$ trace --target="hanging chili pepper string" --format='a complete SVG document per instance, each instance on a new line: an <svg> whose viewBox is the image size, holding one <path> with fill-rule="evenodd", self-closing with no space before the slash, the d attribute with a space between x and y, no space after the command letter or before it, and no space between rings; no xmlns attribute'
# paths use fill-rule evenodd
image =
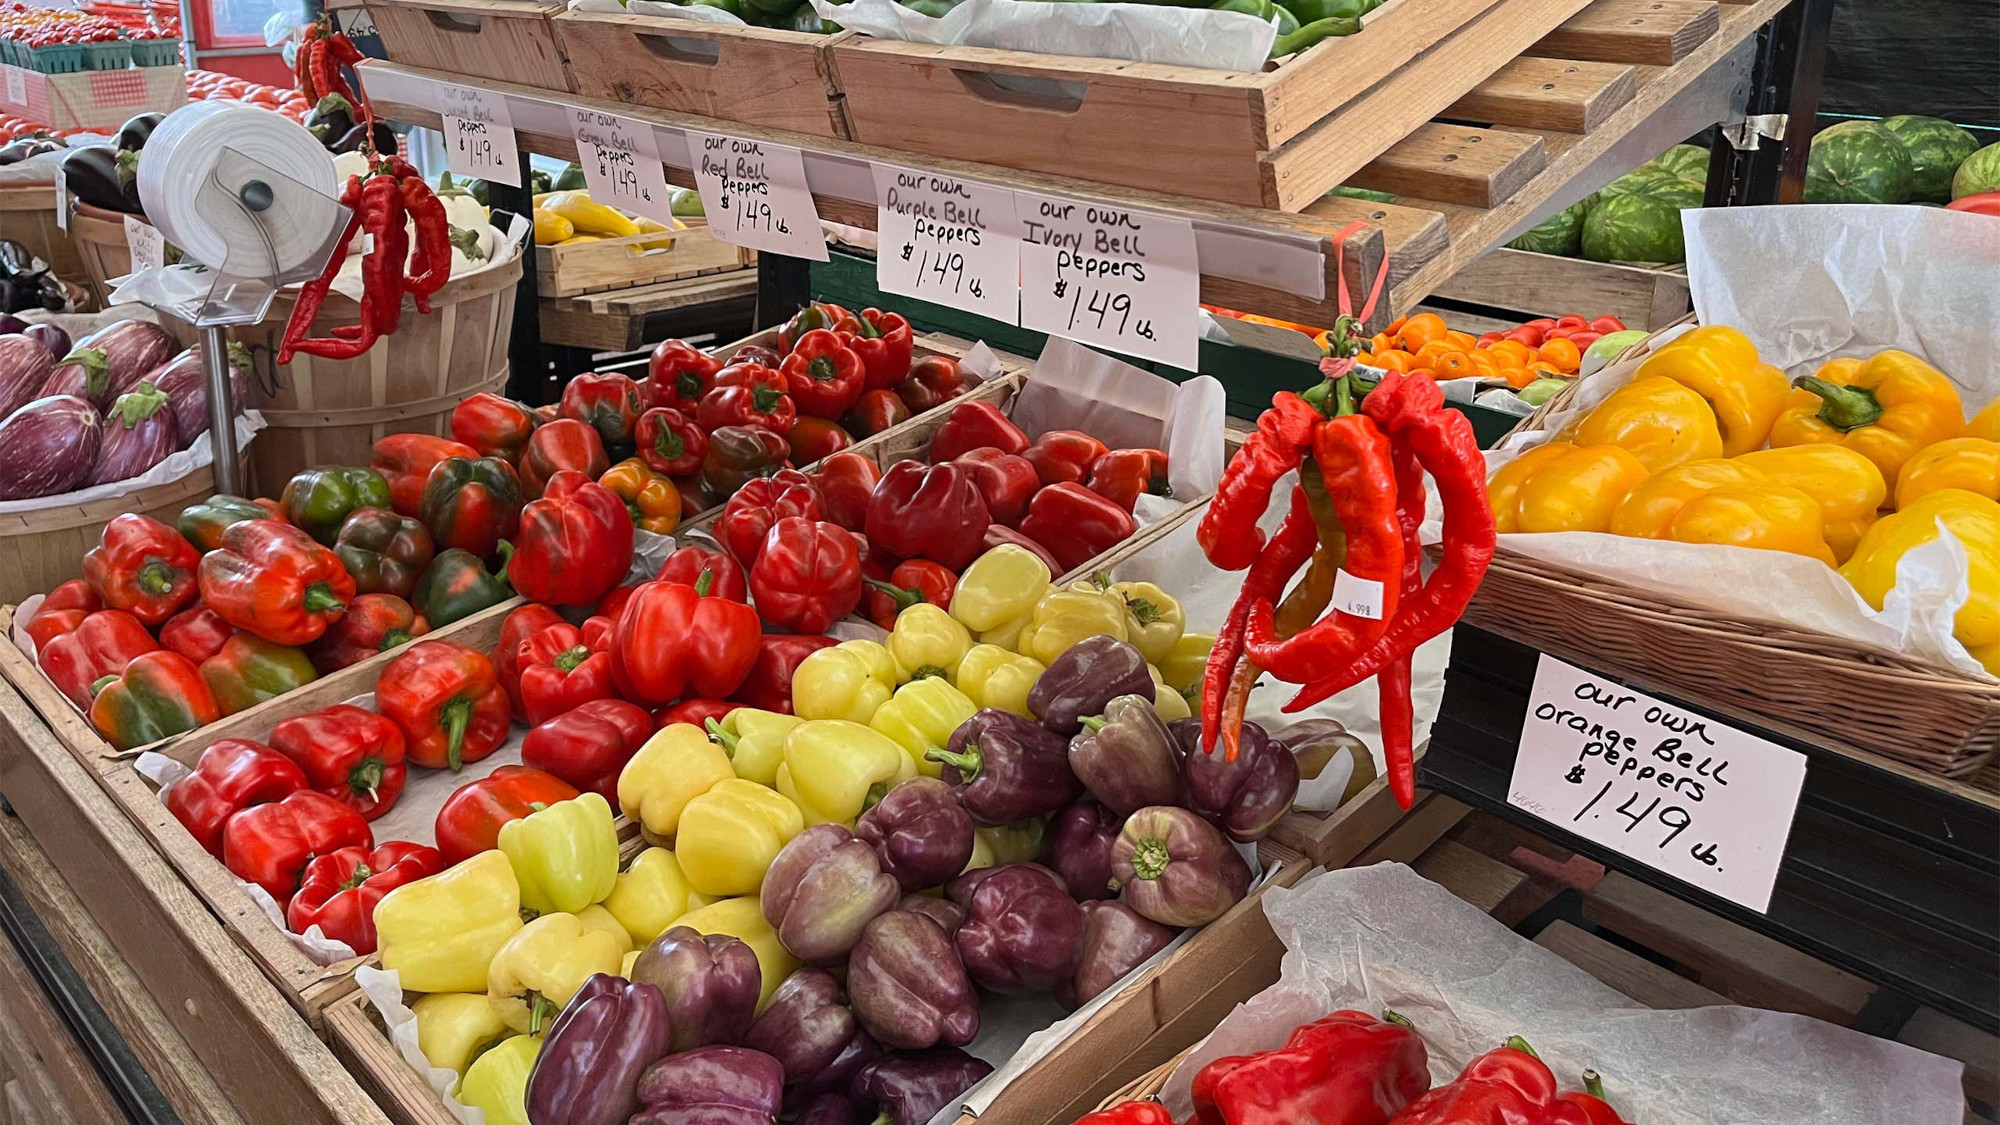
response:
<svg viewBox="0 0 2000 1125"><path fill-rule="evenodd" d="M345 257L344 249L362 227L362 216L359 208L361 188L360 176L349 176L340 201L349 209L349 216L336 248L320 275L303 286L287 324L277 359L278 364L288 364L306 336Z"/></svg>
<svg viewBox="0 0 2000 1125"><path fill-rule="evenodd" d="M1408 810L1414 802L1414 718L1412 697L1412 654L1408 652L1387 663L1377 675L1378 699L1385 765L1393 794L1401 807ZM1392 450L1398 499L1397 513L1405 548L1401 601L1410 604L1420 595L1423 583L1420 532L1426 501L1423 470L1408 445L1397 445Z"/></svg>
<svg viewBox="0 0 2000 1125"><path fill-rule="evenodd" d="M1211 752L1222 729L1222 717L1228 692L1242 655L1243 625L1251 606L1260 594L1278 595L1316 547L1318 535L1305 491L1295 486L1289 511L1246 577L1205 668L1203 687L1203 751Z"/></svg>

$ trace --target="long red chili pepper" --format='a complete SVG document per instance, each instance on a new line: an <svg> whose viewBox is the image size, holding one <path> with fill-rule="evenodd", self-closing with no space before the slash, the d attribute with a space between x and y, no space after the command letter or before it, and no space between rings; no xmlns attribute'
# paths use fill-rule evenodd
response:
<svg viewBox="0 0 2000 1125"><path fill-rule="evenodd" d="M407 214L414 223L417 237L411 249L410 268L416 272L403 274L401 286L413 296L418 311L424 315L430 312L429 297L449 280L451 268L450 224L445 208L418 170L402 157L390 157L386 163L400 185Z"/></svg>
<svg viewBox="0 0 2000 1125"><path fill-rule="evenodd" d="M1297 468L1311 447L1312 435L1325 416L1301 397L1288 391L1275 394L1272 407L1260 414L1257 432L1247 439L1232 458L1214 496L1197 527L1197 540L1211 563L1224 570L1241 570L1251 565L1265 546L1265 537L1258 524L1269 505L1273 485L1284 474Z"/></svg>
<svg viewBox="0 0 2000 1125"><path fill-rule="evenodd" d="M393 334L400 313L402 272L409 252L402 195L396 178L379 172L361 184L355 216L372 243L363 261L363 292L359 325L335 327L332 337L289 341L290 349L330 359L346 359L366 352L381 335ZM298 315L304 305L303 298L287 333L298 323ZM325 276L329 283L338 263L330 263L332 270Z"/></svg>
<svg viewBox="0 0 2000 1125"><path fill-rule="evenodd" d="M348 221L342 232L338 248L328 261L321 275L309 281L303 286L287 324L277 360L280 364L288 363L304 341L329 289L345 258L344 248L363 223L360 208L361 180L359 176L350 176L341 196L341 203L350 209Z"/></svg>
<svg viewBox="0 0 2000 1125"><path fill-rule="evenodd" d="M1412 654L1407 652L1385 665L1377 675L1378 699L1385 762L1392 792L1401 807L1408 810L1414 802L1414 720L1412 696ZM1392 451L1398 499L1397 512L1405 549L1401 596L1405 605L1414 601L1422 591L1422 557L1419 534L1426 502L1423 471L1408 445L1393 446Z"/></svg>
<svg viewBox="0 0 2000 1125"><path fill-rule="evenodd" d="M1241 726L1225 728L1223 716L1243 651L1244 627L1251 607L1259 597L1276 596L1311 555L1320 538L1304 488L1294 486L1291 509L1249 571L1204 669L1203 752L1213 752L1218 732L1225 733L1225 747L1234 746Z"/></svg>

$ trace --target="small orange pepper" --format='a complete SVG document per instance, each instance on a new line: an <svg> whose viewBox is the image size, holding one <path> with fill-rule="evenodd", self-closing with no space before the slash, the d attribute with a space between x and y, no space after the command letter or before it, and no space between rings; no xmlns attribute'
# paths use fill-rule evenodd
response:
<svg viewBox="0 0 2000 1125"><path fill-rule="evenodd" d="M1575 373L1580 365L1581 352L1575 343L1567 338L1558 337L1544 341L1537 352L1537 356L1552 363L1565 373Z"/></svg>
<svg viewBox="0 0 2000 1125"><path fill-rule="evenodd" d="M1517 389L1524 388L1543 376L1543 371L1515 366L1503 368L1498 372L1499 377L1503 377L1510 387Z"/></svg>
<svg viewBox="0 0 2000 1125"><path fill-rule="evenodd" d="M1445 380L1475 376L1479 374L1469 355L1461 351L1449 351L1438 357L1433 366L1438 379Z"/></svg>
<svg viewBox="0 0 2000 1125"><path fill-rule="evenodd" d="M1447 331L1444 338L1453 344L1459 351L1470 351L1474 349L1476 342L1476 337L1462 331L1452 330Z"/></svg>
<svg viewBox="0 0 2000 1125"><path fill-rule="evenodd" d="M1482 377L1489 378L1497 378L1500 365L1494 356L1488 350L1476 348L1462 353L1468 358L1476 372Z"/></svg>
<svg viewBox="0 0 2000 1125"><path fill-rule="evenodd" d="M1521 366L1526 364L1533 354L1525 344L1517 340L1502 339L1494 342L1484 349L1505 360L1505 365Z"/></svg>
<svg viewBox="0 0 2000 1125"><path fill-rule="evenodd" d="M1402 327L1401 334L1406 347L1420 348L1433 340L1441 340L1449 329L1442 317L1432 313L1420 313L1408 318L1407 323Z"/></svg>
<svg viewBox="0 0 2000 1125"><path fill-rule="evenodd" d="M1386 332L1391 335L1399 333L1408 320L1407 316L1395 318L1387 327Z"/></svg>
<svg viewBox="0 0 2000 1125"><path fill-rule="evenodd" d="M1439 339L1428 342L1417 348L1413 354L1418 365L1437 369L1442 358L1447 355L1456 354L1459 350L1446 340Z"/></svg>

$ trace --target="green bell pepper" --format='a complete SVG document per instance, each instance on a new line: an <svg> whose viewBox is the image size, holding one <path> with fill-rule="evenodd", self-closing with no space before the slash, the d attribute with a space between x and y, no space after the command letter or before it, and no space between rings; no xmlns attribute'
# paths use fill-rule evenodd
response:
<svg viewBox="0 0 2000 1125"><path fill-rule="evenodd" d="M1359 18L1340 16L1330 16L1305 23L1296 30L1288 34L1281 34L1274 43L1269 57L1274 58L1301 53L1325 39L1355 34L1360 28Z"/></svg>
<svg viewBox="0 0 2000 1125"><path fill-rule="evenodd" d="M572 161L556 175L551 186L553 191L580 190L586 188L585 178L580 164Z"/></svg>
<svg viewBox="0 0 2000 1125"><path fill-rule="evenodd" d="M1341 17L1358 19L1369 9L1366 0L1277 0L1281 5L1291 11L1300 22L1302 26L1321 19Z"/></svg>
<svg viewBox="0 0 2000 1125"><path fill-rule="evenodd" d="M483 560L469 551L455 548L439 553L419 580L413 595L413 603L435 630L504 601L514 594L505 576L505 561L497 573L489 573ZM512 544L502 542L498 548L504 559L512 555Z"/></svg>
<svg viewBox="0 0 2000 1125"><path fill-rule="evenodd" d="M899 0L904 6L923 15L933 18L941 18L957 6L958 0Z"/></svg>
<svg viewBox="0 0 2000 1125"><path fill-rule="evenodd" d="M521 482L513 466L500 457L473 458L447 457L433 465L423 486L418 515L436 548L462 548L482 558L489 557L502 539L511 537L518 528L523 502Z"/></svg>
<svg viewBox="0 0 2000 1125"><path fill-rule="evenodd" d="M382 476L370 467L332 466L301 471L288 481L279 501L288 520L324 545L332 546L345 519L355 509L367 507L388 508L392 506L388 484Z"/></svg>
<svg viewBox="0 0 2000 1125"><path fill-rule="evenodd" d="M840 30L839 25L822 19L810 3L799 4L786 23L787 29L812 34L831 34Z"/></svg>
<svg viewBox="0 0 2000 1125"><path fill-rule="evenodd" d="M176 526L181 535L203 553L216 549L219 545L221 533L230 525L248 520L273 518L274 513L249 499L227 494L215 494L205 500L187 507L178 518Z"/></svg>
<svg viewBox="0 0 2000 1125"><path fill-rule="evenodd" d="M1297 31L1300 25L1298 18L1289 9L1270 0L1219 0L1210 6L1212 10L1239 12L1257 17L1261 21L1269 23L1276 19L1276 32L1281 36Z"/></svg>
<svg viewBox="0 0 2000 1125"><path fill-rule="evenodd" d="M239 631L229 638L218 652L199 666L200 673L224 715L234 714L266 700L284 694L317 678L316 668L302 649L274 643L247 632Z"/></svg>

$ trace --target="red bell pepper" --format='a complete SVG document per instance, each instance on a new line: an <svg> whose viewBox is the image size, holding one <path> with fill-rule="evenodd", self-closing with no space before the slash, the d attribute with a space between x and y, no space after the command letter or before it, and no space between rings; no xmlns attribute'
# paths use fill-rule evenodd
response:
<svg viewBox="0 0 2000 1125"><path fill-rule="evenodd" d="M221 547L202 558L198 570L201 598L231 625L279 644L299 646L318 639L343 613L355 594L354 582L334 554L301 529L272 521L250 520L232 525L222 533Z"/></svg>
<svg viewBox="0 0 2000 1125"><path fill-rule="evenodd" d="M881 628L893 630L896 617L905 609L924 603L948 608L957 583L957 574L939 564L928 560L917 559L901 562L883 579L865 576L864 581L869 588L865 595L865 609L870 619Z"/></svg>
<svg viewBox="0 0 2000 1125"><path fill-rule="evenodd" d="M620 585L607 592L596 604L591 611L594 616L607 616L615 618L636 593L639 583Z"/></svg>
<svg viewBox="0 0 2000 1125"><path fill-rule="evenodd" d="M1046 487L1036 494L1018 530L1044 547L1061 563L1058 573L1067 573L1133 535L1137 529L1135 518L1116 503L1076 483L1068 482Z"/></svg>
<svg viewBox="0 0 2000 1125"><path fill-rule="evenodd" d="M45 650L55 637L74 631L84 618L103 608L101 600L83 579L72 579L60 584L48 594L27 621L23 629L34 643L37 651Z"/></svg>
<svg viewBox="0 0 2000 1125"><path fill-rule="evenodd" d="M657 344L649 358L645 400L650 408L669 408L691 417L699 400L711 388L715 376L722 367L722 363L682 340L670 339Z"/></svg>
<svg viewBox="0 0 2000 1125"><path fill-rule="evenodd" d="M417 642L385 667L376 686L376 708L404 732L408 759L425 767L460 769L464 763L485 759L506 740L511 724L511 708L491 660L474 649L442 641Z"/></svg>
<svg viewBox="0 0 2000 1125"><path fill-rule="evenodd" d="M707 435L695 422L692 413L669 407L657 407L646 410L640 417L635 432L637 456L650 468L663 475L680 476L695 472L702 465L707 449Z"/></svg>
<svg viewBox="0 0 2000 1125"><path fill-rule="evenodd" d="M1017 545L1040 557L1049 568L1052 575L1062 575L1065 570L1048 548L1022 534L1017 530L996 523L990 526L982 539L982 553L1004 543Z"/></svg>
<svg viewBox="0 0 2000 1125"><path fill-rule="evenodd" d="M835 421L818 417L800 417L788 436L794 464L809 465L847 449L855 443L853 437Z"/></svg>
<svg viewBox="0 0 2000 1125"><path fill-rule="evenodd" d="M38 664L51 683L80 709L88 711L93 699L93 685L104 676L121 674L135 658L160 648L142 623L131 614L118 610L103 610L87 615L72 632L56 637L39 653Z"/></svg>
<svg viewBox="0 0 2000 1125"><path fill-rule="evenodd" d="M277 801L247 808L232 816L225 825L222 856L225 866L241 879L260 885L284 910L298 890L303 871L312 858L347 847L373 848L372 831L359 813L323 793L305 789Z"/></svg>
<svg viewBox="0 0 2000 1125"><path fill-rule="evenodd" d="M637 382L624 374L591 372L575 376L564 387L559 406L559 417L583 422L594 428L606 448L631 444L639 416L644 408L644 398Z"/></svg>
<svg viewBox="0 0 2000 1125"><path fill-rule="evenodd" d="M197 604L178 613L161 626L159 632L160 646L178 653L198 665L216 655L237 631L212 609L204 605Z"/></svg>
<svg viewBox="0 0 2000 1125"><path fill-rule="evenodd" d="M1524 1041L1517 1037L1506 1045L1473 1059L1452 1083L1426 1092L1390 1119L1393 1125L1573 1125L1584 1120L1581 1108L1560 1102L1555 1076Z"/></svg>
<svg viewBox="0 0 2000 1125"><path fill-rule="evenodd" d="M719 722L730 712L744 705L733 701L702 698L690 698L654 712L653 721L657 730L679 723L689 724L706 729L707 720L713 719Z"/></svg>
<svg viewBox="0 0 2000 1125"><path fill-rule="evenodd" d="M907 404L892 390L881 389L866 391L858 398L852 408L839 420L842 428L851 434L860 437L874 436L909 419L912 414Z"/></svg>
<svg viewBox="0 0 2000 1125"><path fill-rule="evenodd" d="M747 578L741 565L724 552L699 544L691 544L680 548L666 559L656 577L656 581L697 586L704 573L710 577L703 595L739 602L747 601Z"/></svg>
<svg viewBox="0 0 2000 1125"><path fill-rule="evenodd" d="M1073 1125L1175 1125L1170 1113L1158 1101L1129 1101L1084 1116L1076 1121Z"/></svg>
<svg viewBox="0 0 2000 1125"><path fill-rule="evenodd" d="M430 533L435 551L459 548L485 560L494 554L500 541L513 539L518 529L524 486L513 466L495 456L475 459L447 458L434 466L427 480L420 505L420 519Z"/></svg>
<svg viewBox="0 0 2000 1125"><path fill-rule="evenodd" d="M1155 449L1119 449L1110 451L1096 459L1089 467L1088 486L1091 490L1112 500L1129 513L1133 510L1138 496L1143 493L1160 496L1171 496L1171 488L1167 476L1168 458L1163 451Z"/></svg>
<svg viewBox="0 0 2000 1125"><path fill-rule="evenodd" d="M750 573L750 589L759 614L774 626L799 634L818 634L855 609L862 591L859 547L853 534L833 523L789 516L774 523ZM723 696L728 692L703 693Z"/></svg>
<svg viewBox="0 0 2000 1125"><path fill-rule="evenodd" d="M521 691L529 723L536 726L589 701L613 698L615 694L609 652L594 650L585 643L581 629L564 623L549 626L522 643L519 651Z"/></svg>
<svg viewBox="0 0 2000 1125"><path fill-rule="evenodd" d="M426 484L433 467L449 456L470 460L484 456L479 450L465 443L424 433L392 434L377 441L372 448L370 466L388 482L393 510L402 516L415 517L420 513Z"/></svg>
<svg viewBox="0 0 2000 1125"><path fill-rule="evenodd" d="M520 689L520 648L525 641L550 626L565 623L563 618L549 607L538 603L530 603L511 612L503 622L496 644L489 656L502 687L509 697L514 717L526 720L526 712Z"/></svg>
<svg viewBox="0 0 2000 1125"><path fill-rule="evenodd" d="M786 390L800 413L827 419L839 418L865 390L863 359L839 337L825 330L814 330L804 334L781 364L780 371L785 378Z"/></svg>
<svg viewBox="0 0 2000 1125"><path fill-rule="evenodd" d="M579 796L578 790L552 775L530 766L501 766L486 777L460 786L442 803L434 824L434 839L447 862L454 865L497 846L501 825L523 818L542 807Z"/></svg>
<svg viewBox="0 0 2000 1125"><path fill-rule="evenodd" d="M836 644L836 638L823 635L795 635L769 634L760 637L755 661L749 674L731 698L732 705L743 705L785 714L793 713L791 687L794 671L811 653Z"/></svg>
<svg viewBox="0 0 2000 1125"><path fill-rule="evenodd" d="M869 308L862 310L854 329L847 333L847 343L864 365L866 390L883 390L895 388L911 372L914 343L912 330L909 321L899 314Z"/></svg>
<svg viewBox="0 0 2000 1125"><path fill-rule="evenodd" d="M371 821L390 811L407 782L406 741L401 728L381 715L353 705L341 704L285 719L272 728L271 747L298 765L305 773L310 787L341 802Z"/></svg>
<svg viewBox="0 0 2000 1125"><path fill-rule="evenodd" d="M115 517L104 526L98 545L83 556L83 579L107 608L127 611L149 627L160 624L191 602L197 594L196 571L201 558L193 546L172 527L144 515L125 513Z"/></svg>
<svg viewBox="0 0 2000 1125"><path fill-rule="evenodd" d="M222 739L205 747L190 773L166 786L160 796L169 811L207 851L221 858L225 823L243 808L281 799L307 788L307 778L299 766L269 747L243 739Z"/></svg>
<svg viewBox="0 0 2000 1125"><path fill-rule="evenodd" d="M1586 1092L1565 1092L1556 1097L1557 1108L1553 1120L1558 1125L1629 1125L1616 1110L1603 1100L1604 1085L1597 1071L1586 1069L1583 1074Z"/></svg>
<svg viewBox="0 0 2000 1125"><path fill-rule="evenodd" d="M855 333L862 331L862 320L844 307L827 302L811 302L800 309L779 331L779 350L788 353L804 335L813 330Z"/></svg>
<svg viewBox="0 0 2000 1125"><path fill-rule="evenodd" d="M444 871L445 861L438 849L407 841L392 841L373 848L347 847L313 858L305 867L300 887L286 909L287 928L302 935L316 924L325 937L345 943L358 955L372 954L377 949L377 935L372 919L376 904L392 889Z"/></svg>
<svg viewBox="0 0 2000 1125"><path fill-rule="evenodd" d="M704 508L718 499L726 499L750 479L773 475L784 467L790 455L790 447L785 437L761 426L725 426L710 433L708 448L699 477L700 491L704 498Z"/></svg>
<svg viewBox="0 0 2000 1125"><path fill-rule="evenodd" d="M1379 1020L1363 1012L1339 1011L1295 1029L1280 1048L1255 1054L1214 1059L1195 1074L1190 1093L1196 1112L1189 1125L1289 1125L1314 1121L1355 1125L1382 1125L1428 1088L1427 1052L1420 1036L1406 1024Z"/></svg>
<svg viewBox="0 0 2000 1125"><path fill-rule="evenodd" d="M631 566L635 529L620 497L581 473L563 471L549 479L541 497L523 508L514 553L507 567L507 578L522 596L546 604L588 606L622 582Z"/></svg>
<svg viewBox="0 0 2000 1125"><path fill-rule="evenodd" d="M476 450L479 457L496 457L512 463L520 458L539 420L534 413L521 403L490 392L479 392L463 400L453 411L449 420L453 439Z"/></svg>
<svg viewBox="0 0 2000 1125"><path fill-rule="evenodd" d="M894 388L913 412L922 413L966 393L970 388L965 372L957 360L945 355L932 355L919 358L911 365L908 375Z"/></svg>
<svg viewBox="0 0 2000 1125"><path fill-rule="evenodd" d="M950 461L973 449L990 446L1006 453L1022 454L1031 446L1030 439L993 403L982 400L962 402L953 408L931 439L928 455L933 462Z"/></svg>
<svg viewBox="0 0 2000 1125"><path fill-rule="evenodd" d="M865 528L870 547L900 559L924 557L960 572L982 552L981 538L992 517L970 471L954 463L928 464L908 459L890 467L872 493Z"/></svg>
<svg viewBox="0 0 2000 1125"><path fill-rule="evenodd" d="M300 648L270 642L254 634L238 631L231 636L215 654L198 666L198 670L223 715L233 715L295 689L318 678L318 673L307 654Z"/></svg>
<svg viewBox="0 0 2000 1125"><path fill-rule="evenodd" d="M1012 527L1018 525L1040 484L1034 467L1023 457L987 445L967 451L953 459L952 463L963 467L969 474L985 502L992 521Z"/></svg>
<svg viewBox="0 0 2000 1125"><path fill-rule="evenodd" d="M613 642L617 620L617 616L596 615L586 619L580 627L581 634L584 646L594 652L609 652Z"/></svg>
<svg viewBox="0 0 2000 1125"><path fill-rule="evenodd" d="M686 695L719 698L732 694L751 671L761 630L758 609L719 597L703 597L698 586L656 581L642 586L618 618L610 648L614 680L625 698L651 706L662 706Z"/></svg>
<svg viewBox="0 0 2000 1125"><path fill-rule="evenodd" d="M377 654L388 651L430 631L428 623L407 601L393 594L360 594L349 604L348 611L308 648L308 654L322 675L350 666Z"/></svg>
<svg viewBox="0 0 2000 1125"><path fill-rule="evenodd" d="M1103 442L1078 430L1054 430L1046 432L1036 439L1022 455L1035 467L1040 482L1045 486L1068 482L1083 483L1087 478L1091 466L1109 451Z"/></svg>
<svg viewBox="0 0 2000 1125"><path fill-rule="evenodd" d="M771 477L749 481L728 500L713 527L715 538L732 557L747 567L754 563L771 525L779 519L793 516L816 520L822 515L817 488L809 478L795 470L784 470Z"/></svg>
<svg viewBox="0 0 2000 1125"><path fill-rule="evenodd" d="M537 723L526 735L521 751L524 764L543 770L584 791L595 792L616 803L619 772L657 728L648 710L620 699L602 698L593 700Z"/></svg>
<svg viewBox="0 0 2000 1125"><path fill-rule="evenodd" d="M539 427L531 437L519 464L519 475L524 495L530 499L538 497L556 472L566 469L578 471L594 480L605 472L610 465L604 444L597 430L588 424L571 418L561 418Z"/></svg>
<svg viewBox="0 0 2000 1125"><path fill-rule="evenodd" d="M758 426L782 436L789 432L797 418L798 408L787 392L788 380L781 372L758 365L741 365L731 369L738 381L730 385L719 385L705 394L696 407L696 421L703 430L711 431L728 426Z"/></svg>
<svg viewBox="0 0 2000 1125"><path fill-rule="evenodd" d="M865 527L869 500L883 473L873 456L858 452L841 452L829 457L810 475L820 494L823 517L851 531L861 532Z"/></svg>

